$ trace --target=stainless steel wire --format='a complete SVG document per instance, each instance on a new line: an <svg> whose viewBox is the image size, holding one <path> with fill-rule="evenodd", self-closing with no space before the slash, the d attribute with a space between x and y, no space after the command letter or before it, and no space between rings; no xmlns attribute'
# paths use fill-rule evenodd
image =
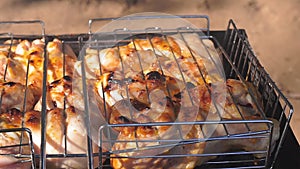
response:
<svg viewBox="0 0 300 169"><path fill-rule="evenodd" d="M237 28L232 20L230 20L225 34L222 46L220 45L220 41L211 36L211 31L209 27L209 20L207 16L191 15L179 16L185 18L205 19L207 23L206 27L199 29L205 33L203 37L211 40L220 53L224 61L224 65L225 73L227 78L233 78L241 80L244 84L248 81L252 82L258 89L262 96L263 103L262 107L255 101L260 113L264 118L260 120L246 120L235 102L234 104L241 116L241 120L202 121L184 122L176 122L132 124L108 124L99 128L99 153L94 153L92 146L92 141L89 135L91 134L89 102L89 97L87 88L84 61L81 65L82 71L82 83L84 96L85 114L85 123L87 130L87 145L88 151L86 154L74 153L68 153L68 149L66 139L64 141L65 146L64 153L60 154L46 154L46 95L48 57L46 52L44 52L43 83L41 121L41 137L40 154L35 153L33 147L31 130L25 128L22 121L22 128L18 129L0 129L0 133L7 132L20 132L29 136L29 143L22 143L23 136L19 145L10 145L22 147L29 146L31 151L30 155L23 155L31 158L32 168L35 168L35 158L39 158L39 168L46 169L46 159L51 158L66 158L87 157L88 163L87 168L91 169L98 166L93 166L94 157L99 156L99 168L104 168L110 166L102 163L102 159L107 158L119 158L109 156L113 153L130 152L141 150L193 144L206 141L211 142L221 140L229 141L233 140L254 139L269 139L269 146L264 150L258 150L249 152L243 151L238 151L227 153L221 152L197 154L175 154L154 156L150 155L139 156L138 158L174 158L193 156L204 157L218 156L227 157L238 155L245 156L256 154L264 154L266 158L260 159L219 159L207 162L203 165L210 167L224 168L225 164L232 164L232 168L264 168L273 166L283 142L287 128L293 113L293 107L287 99L278 88L260 64L249 43L246 36ZM82 38L87 36L75 35L69 35L73 40L66 39L62 38L63 42L62 48L64 61L62 62L66 65L65 54L65 45L76 46L80 51L87 42L96 47L98 57L101 49L111 47L111 44L121 44L118 42L132 43L137 50L135 39L139 33L147 34L145 39L149 42L156 57L159 57L151 40L150 33L157 33L161 34L163 39L170 45L166 36L173 34L179 34L182 40L187 44L183 35L185 33L198 33L201 31L188 28L160 29L156 27L139 30L126 30L122 29L106 33L109 38L105 40L92 41ZM178 131L181 136L177 139L167 139L159 138L156 140L136 140L124 141L116 140L108 134L108 140L101 140L104 133L110 133L108 128L148 126L169 126L174 125L178 126ZM225 131L224 136L186 139L182 137L181 128L183 125L222 125ZM123 142L135 142L137 149L127 149L123 150L102 152L102 145L106 143L113 144ZM279 141L276 145L275 150L271 155L271 143L274 123L267 118L276 118L282 125ZM45 51L47 43L51 36L45 34L45 27L43 21L5 21L0 24L28 24L37 23L42 26L41 37L45 39ZM230 124L241 124L247 126L247 132L243 133L230 133L225 126ZM89 20L89 27L88 38L97 34L97 32L93 32L92 27L95 22L120 19L121 18L100 18ZM270 126L267 130L257 131L251 131L249 125L258 123ZM154 142L156 141L169 143L156 146L143 147L139 147L139 142ZM144 20L156 18L160 18L169 19L164 16L146 17L137 16L130 19ZM176 61L178 69L182 72L181 67L176 58L174 52L171 48L174 61ZM141 70L144 69L141 62L141 57L138 52L139 65ZM23 109L25 112L26 104L26 91L25 89ZM99 56L98 64L101 76L102 74L101 61ZM252 90L248 89L252 99L256 100ZM107 107L104 103L105 116L108 117ZM182 80L186 86L186 81L183 74L181 74ZM164 70L159 62L160 70L164 76ZM28 80L28 71L29 67L27 65L26 84ZM199 67L198 68L199 72L203 80L205 80ZM32 37L24 35L23 39L31 39ZM170 96L169 86L167 86L168 95ZM124 40L124 36L133 38ZM232 94L229 91L230 97L234 101ZM209 86L205 82L208 91L210 91ZM66 70L64 64L63 69L64 75ZM128 86L126 86L127 96L128 98ZM123 158L136 158L138 157L120 157ZM122 61L122 67L124 72L124 66ZM214 106L218 109L213 100ZM193 55L189 47L190 54ZM79 60L84 60L84 58L79 58ZM1 95L0 104L1 105L2 96ZM1 146L0 149L7 147ZM117 50L121 46L117 46ZM119 50L119 58L121 58Z"/></svg>

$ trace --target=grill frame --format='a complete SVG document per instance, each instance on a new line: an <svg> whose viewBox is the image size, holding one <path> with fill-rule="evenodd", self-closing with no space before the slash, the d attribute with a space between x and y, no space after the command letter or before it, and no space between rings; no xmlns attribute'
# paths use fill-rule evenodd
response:
<svg viewBox="0 0 300 169"><path fill-rule="evenodd" d="M272 114L267 116L272 118L279 119L280 125L280 131L281 135L275 153L272 157L273 158L272 163L269 167L274 167L276 161L278 157L279 151L283 144L292 116L294 112L294 108L287 98L280 90L261 64L258 59L250 44L244 31L237 29L236 25L233 20L229 20L227 30L225 34L224 41L224 48L227 54L228 53L231 59L233 51L235 51L237 56L238 50L234 50L230 51L229 50L230 45L234 49L235 42L238 38L238 41L243 41L242 47L246 47L248 53L244 59L243 67L245 67L246 60L247 58L251 59L250 64L251 64L256 65L253 70L249 64L250 73L248 75L244 74L243 76L249 78L250 75L251 80L247 80L254 82L254 84L262 95L263 97L263 103L265 112L270 112L266 110L271 109L271 104L275 105L275 108L272 109ZM241 55L240 55L233 60L233 64L238 68L240 64L242 59L243 59ZM234 64L235 60L239 59L238 65ZM274 101L270 101L271 97L276 98ZM232 36L236 36L237 38L231 40ZM239 70L239 72L245 72L240 70ZM264 80L266 82L261 82ZM259 75L256 73L259 72Z"/></svg>
<svg viewBox="0 0 300 169"><path fill-rule="evenodd" d="M273 167L285 137L285 134L293 113L293 107L284 95L280 91L276 85L260 64L249 43L245 34L235 26L234 22L230 20L226 31L224 31L224 40L223 45L224 49L218 44L221 48L222 52L227 59L232 60L232 63L227 63L236 68L230 69L230 76L232 76L232 72L236 71L239 72L240 64L243 63L243 69L247 66L250 67L250 73L245 73L241 70L241 75L235 74L235 76L240 76L240 78L248 77L255 78L260 80L256 82L254 78L254 83L258 88L262 88L262 78L266 78L264 84L271 88L269 90L274 91L274 95L271 94L267 96L266 107L271 102L276 105L276 106L272 112L272 117L276 117L281 108L284 113L280 113L279 118L281 125L281 136L275 152L272 156L268 157L266 160L265 166L260 167ZM89 34L65 35L47 35L42 32L42 37L45 37L46 43L54 38L58 38L63 41L63 44L66 44L75 42L79 50L85 42L92 36L91 26L93 21L100 21L104 19L96 19L89 22ZM41 154L34 157L36 158L40 158L40 168L46 168L46 158L57 157L88 157L88 168L93 168L93 160L92 156L99 156L101 159L102 153L94 155L92 151L87 152L87 154L73 154L47 155L43 149L45 145L45 141L42 141L41 150ZM221 123L268 123L270 126L272 133L272 122L268 120L245 120L241 121L226 121ZM207 16L200 16L207 19L207 38L211 38L215 43L219 42L212 36L210 36L214 31L209 30L209 20ZM239 52L240 48L247 49L246 58L243 62L242 56ZM45 119L46 115L46 103L43 101L42 119ZM27 39L34 39L34 36L28 35L29 36L17 35L16 38ZM48 61L47 53L45 53L44 65L47 65ZM185 15L186 18L200 18L196 15L190 16ZM44 89L41 97L46 98L46 92ZM88 105L88 99L86 94L85 97L85 105ZM287 120L283 115L288 109ZM43 136L45 133L45 127L43 127L41 132ZM45 87L46 85L46 78L42 80ZM89 117L86 117L86 123L89 124ZM111 20L117 18L107 18L103 20ZM276 97L275 101L270 101L272 97ZM254 70L251 68L251 64L255 65ZM47 77L47 71L44 71L44 76ZM281 100L283 100L284 106L281 105ZM32 161L33 166L35 166L33 157ZM88 107L86 107L86 112L89 112ZM87 137L89 143L91 141L89 137ZM253 79L246 79L253 82ZM82 86L87 86L84 82ZM45 140L45 135L41 138ZM250 57L248 62L245 60ZM249 66L245 63L250 63L250 66ZM47 123L42 123L42 127L44 125ZM146 20L150 18L142 18ZM84 63L82 67L84 71ZM46 66L43 70L47 70ZM259 76L256 72L260 72ZM83 72L83 80L85 76ZM87 91L85 87L83 91ZM198 124L206 124L201 122ZM235 47L236 44L239 47ZM230 46L232 50L230 52ZM147 125L146 123L141 125ZM267 162L271 160L271 163ZM234 42L238 41L238 43Z"/></svg>

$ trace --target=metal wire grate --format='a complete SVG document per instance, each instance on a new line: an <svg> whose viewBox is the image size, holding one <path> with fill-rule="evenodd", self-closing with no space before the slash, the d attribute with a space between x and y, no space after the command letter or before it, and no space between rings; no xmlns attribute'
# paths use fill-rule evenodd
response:
<svg viewBox="0 0 300 169"><path fill-rule="evenodd" d="M175 142L180 142L175 145L181 145L192 144L207 141L211 142L219 140L245 139L264 138L271 140L272 126L272 121L262 119L262 121L258 120L248 120L244 119L242 113L239 111L242 120L236 120L232 121L223 119L219 112L219 118L223 120L220 123L215 121L202 121L190 122L154 123L130 124L123 125L109 124L100 129L100 145L121 143L122 142L132 142L136 144L136 148L130 149L126 149L123 151L116 151L110 150L106 153L101 154L100 158L106 159L107 158L132 158L136 159L140 158L177 158L191 156L207 157L218 156L249 155L247 154L265 154L265 157L268 157L269 149L262 151L242 152L220 153L182 154L174 154L150 156L149 155L136 157L134 156L110 157L111 154L118 154L122 152L128 152L143 151L149 149L161 148L173 146ZM218 137L212 137L193 139L185 139L181 138L176 140L166 140L162 139L150 140L138 140L137 138L134 140L116 141L115 138L108 138L107 140L103 140L103 136L107 128L114 128L148 126L165 126L174 125L174 124L179 126L190 125L216 125L218 124L223 125L225 132L224 136ZM111 37L108 42L104 37L105 40L94 40L88 43L99 50L112 46L111 44L121 44L124 37L128 36L131 37L128 41L134 44L136 49L135 38L140 38L134 36L142 32L144 33L144 39L148 39L149 43L151 42L150 38L155 34L160 34L167 42L167 35L178 34L180 35L183 41L185 41L183 34L190 33L200 33L195 30L185 27L172 30L165 30L158 27L153 28L146 28L143 30L122 30L122 29L107 33L105 33L106 36ZM254 168L266 167L268 158L262 160L263 162L258 165L254 165L257 161L257 159L253 160L239 160L239 161L234 160L230 162L228 160L213 162L206 163L213 166L217 164L223 168L229 163L233 163L233 165L227 167L241 167L247 163L249 168ZM248 128L248 132L240 134L233 134L229 133L226 124L234 124L243 123ZM268 124L269 128L267 131L252 132L249 128L249 123L264 123ZM138 147L139 143L146 142L168 142L168 144L151 147ZM214 42L216 48L222 49L221 47L215 39L206 35L202 35L202 38L207 38ZM231 73L236 73L236 76L232 78L237 78L245 82L245 80L240 76L238 71L234 68L232 68ZM221 50L221 54L224 60L231 62L225 52ZM198 70L209 91L208 84L205 80L199 67ZM149 50L156 51L151 43L152 48ZM218 109L214 100L213 102L216 109ZM103 166L100 163L100 168L110 166ZM164 74L160 64L160 71ZM227 65L234 67L233 63ZM264 118L261 107L260 112ZM182 79L186 85L184 78L183 74ZM176 133L181 134L179 129ZM259 108L258 102L256 102L257 107ZM234 106L239 110L238 105ZM177 61L173 53L174 60ZM128 93L128 88L126 88L126 93ZM177 64L180 70L180 67L178 63ZM119 46L116 46L119 50ZM142 71L144 69L140 67ZM249 161L253 163L249 164Z"/></svg>
<svg viewBox="0 0 300 169"><path fill-rule="evenodd" d="M62 35L54 36L45 34L44 27L42 21L42 35L37 37L45 39L43 77L47 77L47 73L49 58L46 48L47 44L55 38L59 38L62 42L63 63L62 70L64 76L67 76L66 71L66 53L68 47L71 47L81 62L81 79L80 83L83 90L81 99L84 103L84 116L83 116L86 134L86 145L82 145L87 151L76 153L69 151L69 144L66 138L63 141L64 147L63 152L56 154L46 154L46 124L47 110L46 106L47 90L47 79L43 78L42 104L41 119L41 142L39 153L34 153L32 141L31 131L22 124L21 128L11 129L0 129L1 133L13 132L21 134L20 144L1 146L0 150L9 147L17 147L21 150L24 147L28 147L30 151L25 154L21 152L14 154L0 154L21 158L22 160L31 162L32 168L46 168L49 159L86 159L86 168L111 168L110 159L118 158L129 159L141 159L146 158L158 159L162 158L175 160L185 157L199 157L205 162L197 168L261 168L272 167L275 161L283 141L286 129L290 121L293 111L292 105L288 101L268 75L260 64L253 52L247 39L241 30L237 29L233 21L229 21L222 46L218 43L222 40L212 36L214 32L209 29L209 20L207 16L203 16L193 15L180 17L204 20L206 25L199 30L188 27L183 27L166 29L157 27L151 27L143 29L133 30L120 28L110 32L95 33L91 30L94 22L113 20L117 18L95 19L89 21L89 33L78 35ZM202 121L186 121L143 123L121 124L106 124L100 127L96 140L99 144L98 148L93 147L93 142L95 142L95 138L91 137L93 130L92 122L93 120L93 113L91 109L91 93L89 90L88 77L84 61L86 48L92 48L97 51L97 56L102 49L113 47L117 49L120 58L120 47L129 43L133 44L137 51L137 45L134 40L141 39L147 40L151 46L150 50L154 51L156 58L158 54L151 40L154 36L159 36L170 45L167 37L175 34L180 36L177 36L189 47L184 35L195 34L204 39L212 42L222 60L226 78L237 79L246 84L250 81L257 88L262 97L262 107L256 99L255 92L249 88L248 90L258 109L261 119L251 120L245 118L238 105L234 103L235 110L237 109L241 119L235 120L230 120L223 118L217 105L217 101L212 98L212 103L217 112L219 121L210 120ZM269 145L261 149L243 150L233 150L229 152L220 152L216 151L197 153L174 153L153 155L151 154L144 154L137 156L115 156L124 153L132 153L150 150L167 149L174 146L181 147L206 143L216 143L225 144L231 142L239 141L246 142L251 140L266 142ZM129 127L156 127L161 126L166 127L175 125L174 133L178 134L179 138L161 138L140 140L136 138L133 140L117 140L115 135L111 134L111 130ZM182 129L187 126L220 126L224 131L222 135L214 136L206 136L204 132L202 138L185 138ZM280 134L279 141L275 146L271 143L274 126L273 121L268 118L273 118L278 120L280 124ZM111 149L103 150L104 145L111 147L117 143L134 143L137 148L131 149L115 150ZM10 39L23 39L34 40L37 36L26 35L26 36L19 35L12 37L7 34L2 34L6 36L0 40L3 41ZM141 17L133 17L132 20L145 20L162 18L169 19L168 17L162 16L145 16ZM206 89L211 93L210 87L198 65L198 73L203 81ZM245 128L244 132L238 133L230 131L230 126L236 126ZM266 129L256 131L251 129L251 126L260 124L268 126ZM174 62L182 73L180 65L177 60L171 47ZM213 57L208 45L203 44L211 60ZM97 62L100 75L103 75L100 57ZM138 53L139 67L140 70L144 70L140 55ZM184 84L187 89L188 84L183 74L180 79ZM108 114L106 104L103 104L105 117L108 118ZM193 60L197 61L191 49L188 48ZM163 75L166 73L159 62L159 68ZM66 116L66 102L63 106L63 115ZM6 24L18 24L23 22L3 22ZM23 135L27 135L30 140L24 141ZM166 88L169 97L171 97L168 84ZM234 101L233 94L228 91L230 98ZM64 133L65 138L69 137L65 128ZM153 146L139 146L147 143ZM28 70L25 77L27 86ZM128 84L126 88L127 97L128 99ZM26 89L24 93L24 97L26 101ZM164 144L151 144L156 142ZM39 161L39 165L35 166L37 161ZM26 102L22 105L26 108ZM143 78L148 75L142 74ZM147 87L145 91L149 94ZM191 97L189 102L193 103ZM29 63L26 68L29 69ZM276 150L271 153L272 149ZM204 159L212 159L208 161Z"/></svg>
<svg viewBox="0 0 300 169"><path fill-rule="evenodd" d="M294 111L291 104L278 88L275 83L270 77L258 60L251 47L244 32L238 29L235 24L232 20L230 20L228 26L225 36L223 46L230 59L229 59L240 74L242 78L253 83L257 88L262 95L263 107L265 113L268 118L274 118L280 121L280 138L275 151L272 156L273 161L270 166L274 165L285 136L285 132L288 126ZM235 77L238 75L233 72L233 68L226 67L225 70L228 77ZM227 65L228 61L223 64Z"/></svg>
<svg viewBox="0 0 300 169"><path fill-rule="evenodd" d="M5 101L10 101L5 97L10 97L14 100L16 96L6 96L6 91L5 86L9 87L18 86L22 88L22 91L18 90L16 93L20 94L19 98L22 103L21 104L18 110L14 108L9 110L8 115L10 119L8 121L17 119L21 116L21 119L16 126L10 126L9 122L5 120L1 120L2 125L1 134L2 140L5 145L1 144L1 152L4 152L3 157L8 156L13 157L12 161L17 160L18 166L13 166L16 167L24 166L35 168L35 157L32 133L29 129L25 127L24 122L24 115L28 107L27 102L32 98L28 98L28 90L30 90L28 86L29 73L30 69L29 62L30 64L30 58L24 59L25 63L24 74L21 72L16 72L19 70L16 66L21 66L14 62L13 57L12 47L14 46L14 38L20 36L16 33L10 32L1 34L1 39L7 40L5 44L1 45L1 52L3 64L6 62L6 65L1 65L4 69L2 76L1 83L2 83L0 104L1 106L1 116L3 113L7 113L3 105ZM31 25L38 26L41 31L38 35L31 35L26 37L36 36L40 38L45 38L44 22L37 20L31 21L6 21L0 22L1 27L7 25L13 26L26 25ZM8 77L8 69L11 69L15 74L19 74L20 77L11 81L14 77ZM10 137L12 140L8 141ZM14 95L11 92L10 95ZM16 151L18 147L19 151ZM7 154L10 152L12 154Z"/></svg>
<svg viewBox="0 0 300 169"><path fill-rule="evenodd" d="M6 144L1 144L0 149L0 157L6 159L8 163L10 159L10 157L14 158L14 163L16 162L20 164L20 166L24 165L25 166L30 166L35 169L35 165L34 150L32 140L32 135L30 130L26 128L14 128L12 129L1 129L0 131L1 139L5 140L5 137L10 136L12 136L21 135L20 140L14 140L17 142L10 142L8 139ZM9 152L11 153L6 153Z"/></svg>

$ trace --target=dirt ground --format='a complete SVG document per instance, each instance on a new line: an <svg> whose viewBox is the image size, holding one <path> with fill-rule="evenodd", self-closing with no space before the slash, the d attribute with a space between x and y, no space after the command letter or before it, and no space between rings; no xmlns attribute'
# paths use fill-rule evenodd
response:
<svg viewBox="0 0 300 169"><path fill-rule="evenodd" d="M13 20L27 20L38 19L43 20L46 24L46 33L55 34L84 33L88 31L88 19L92 18L109 17L117 17L139 12L162 12L172 14L205 14L209 16L211 21L211 29L215 30L220 29L225 30L229 19L233 19L239 28L246 29L250 42L260 61L272 78L293 104L295 111L291 124L294 131L300 142L300 116L298 111L300 110L300 77L299 73L300 69L300 9L300 0L267 0L263 1L255 0L160 0L138 0L136 4L128 6L125 0L101 0L95 1L91 0L88 4L86 0L0 0L0 21ZM30 29L25 30L30 32Z"/></svg>

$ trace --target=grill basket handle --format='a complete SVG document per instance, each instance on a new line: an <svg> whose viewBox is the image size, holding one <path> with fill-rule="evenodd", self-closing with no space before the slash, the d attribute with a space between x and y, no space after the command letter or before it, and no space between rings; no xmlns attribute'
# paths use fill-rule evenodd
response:
<svg viewBox="0 0 300 169"><path fill-rule="evenodd" d="M23 20L21 21L0 21L0 25L24 25L35 24L39 24L41 28L41 34L44 38L45 34L45 23L43 21L39 20Z"/></svg>
<svg viewBox="0 0 300 169"><path fill-rule="evenodd" d="M118 20L138 20L157 19L174 19L174 15L146 15L148 16L143 15L140 15L136 16L118 17L102 18L98 18L90 19L88 23L89 29L89 34L91 34L93 33L92 28L94 23L97 22L104 22ZM205 26L200 28L203 32L204 30L209 37L210 33L210 20L208 16L206 15L175 15L175 17L178 17L184 19L191 19L205 20Z"/></svg>

